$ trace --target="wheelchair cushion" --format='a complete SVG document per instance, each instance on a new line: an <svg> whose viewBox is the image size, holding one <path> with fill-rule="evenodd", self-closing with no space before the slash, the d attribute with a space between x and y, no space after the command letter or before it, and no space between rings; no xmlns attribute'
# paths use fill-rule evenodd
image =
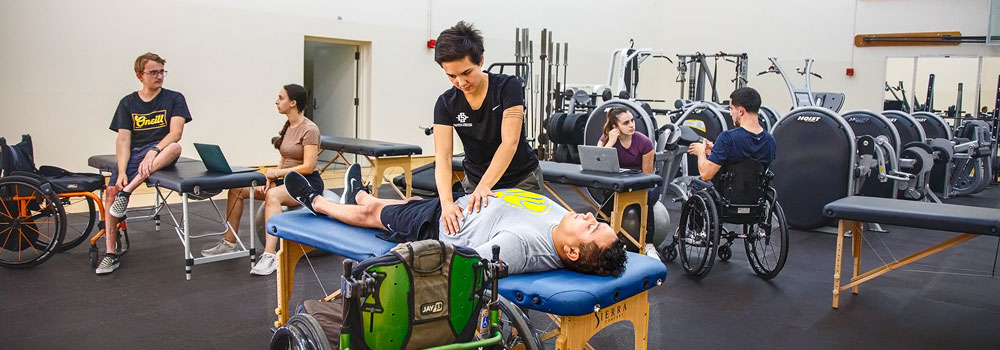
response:
<svg viewBox="0 0 1000 350"><path fill-rule="evenodd" d="M657 285L665 279L667 272L666 268L662 262L644 255L629 252L624 274L617 278L583 274L564 269L509 276L499 281L499 293L518 306L557 315L570 316L579 316L595 312L595 307L604 308L631 297Z"/></svg>
<svg viewBox="0 0 1000 350"><path fill-rule="evenodd" d="M938 230L996 236L1000 236L1000 209L965 206L860 196L850 196L827 204L824 208L824 214L830 218L851 220Z"/></svg>
<svg viewBox="0 0 1000 350"><path fill-rule="evenodd" d="M38 174L44 177L48 182L52 184L53 189L56 193L79 192L91 192L103 188L105 184L105 179L103 175L91 173L73 173L61 168L49 166L41 166L38 171Z"/></svg>

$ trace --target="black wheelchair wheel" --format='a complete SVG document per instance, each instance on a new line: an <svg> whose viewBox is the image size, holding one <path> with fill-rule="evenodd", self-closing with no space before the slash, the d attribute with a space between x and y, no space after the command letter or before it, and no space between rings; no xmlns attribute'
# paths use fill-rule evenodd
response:
<svg viewBox="0 0 1000 350"><path fill-rule="evenodd" d="M751 267L758 276L766 280L774 278L782 269L786 261L788 250L788 232L784 214L781 206L775 203L772 214L764 223L745 225L744 229L747 237L744 241L748 259Z"/></svg>
<svg viewBox="0 0 1000 350"><path fill-rule="evenodd" d="M502 335L502 340L501 349L511 349L539 350L543 349L538 333L531 327L529 319L519 307L503 297L499 297L498 303L500 312L500 331Z"/></svg>
<svg viewBox="0 0 1000 350"><path fill-rule="evenodd" d="M285 325L277 329L270 342L269 349L274 350L333 350L319 322L313 317L305 313L301 313L292 316Z"/></svg>
<svg viewBox="0 0 1000 350"><path fill-rule="evenodd" d="M99 254L98 249L95 245L91 245L88 252L89 261L91 266L91 268L95 268L98 266L99 260Z"/></svg>
<svg viewBox="0 0 1000 350"><path fill-rule="evenodd" d="M682 265L689 277L696 279L704 278L711 269L719 242L719 236L720 224L715 204L705 192L698 192L687 200L683 205L678 229L679 247L679 255L681 259Z"/></svg>
<svg viewBox="0 0 1000 350"><path fill-rule="evenodd" d="M66 215L66 232L62 243L56 248L56 252L62 252L76 247L89 237L97 223L99 216L95 202L92 198L84 196L85 197L78 197L62 198L64 209L67 210Z"/></svg>
<svg viewBox="0 0 1000 350"><path fill-rule="evenodd" d="M676 243L672 243L665 246L660 250L659 254L663 262L672 262L677 258L678 254ZM676 242L676 238L675 239Z"/></svg>
<svg viewBox="0 0 1000 350"><path fill-rule="evenodd" d="M0 266L12 268L25 268L37 265L51 257L60 243L65 231L65 213L59 199L48 184L42 184L31 178L19 176L7 176L0 180Z"/></svg>
<svg viewBox="0 0 1000 350"><path fill-rule="evenodd" d="M720 260L725 262L729 260L732 256L732 249L729 244L725 244L721 246L720 246L717 253Z"/></svg>

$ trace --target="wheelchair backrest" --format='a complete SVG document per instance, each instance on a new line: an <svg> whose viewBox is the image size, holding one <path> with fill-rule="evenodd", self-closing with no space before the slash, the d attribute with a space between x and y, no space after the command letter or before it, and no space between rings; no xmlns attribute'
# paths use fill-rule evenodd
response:
<svg viewBox="0 0 1000 350"><path fill-rule="evenodd" d="M746 159L742 161L730 164L726 164L720 169L719 174L713 181L714 185L725 203L739 205L754 205L759 203L762 199L764 191L769 184L770 177L767 174L767 169L763 167L761 163L753 159Z"/></svg>
<svg viewBox="0 0 1000 350"><path fill-rule="evenodd" d="M20 142L12 146L7 144L6 140L0 136L0 177L5 176L14 171L36 172L33 156L33 148L30 135L24 134Z"/></svg>
<svg viewBox="0 0 1000 350"><path fill-rule="evenodd" d="M388 254L362 262L352 270L352 277L356 279L367 277L374 279L374 287L367 297L345 299L347 311L342 333L349 334L351 349L419 349L471 340L475 334L479 312L486 303L482 293L486 286L484 265L474 249L463 247L457 247L435 240L426 240L395 248Z"/></svg>
<svg viewBox="0 0 1000 350"><path fill-rule="evenodd" d="M719 173L713 180L713 184L719 196L721 213L725 222L731 222L733 218L759 218L764 214L766 201L766 193L770 185L770 181L773 177L761 163L753 159L746 159L740 162L724 164Z"/></svg>

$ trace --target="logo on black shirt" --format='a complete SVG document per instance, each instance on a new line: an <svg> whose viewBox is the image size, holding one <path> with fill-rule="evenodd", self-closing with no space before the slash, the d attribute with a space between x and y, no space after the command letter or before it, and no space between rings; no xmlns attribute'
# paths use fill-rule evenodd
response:
<svg viewBox="0 0 1000 350"><path fill-rule="evenodd" d="M470 123L466 123L466 122L469 118L464 112L460 112L456 117L456 119L460 122L454 125L456 127L470 127L473 125Z"/></svg>
<svg viewBox="0 0 1000 350"><path fill-rule="evenodd" d="M159 110L146 114L132 114L133 124L133 131L148 130L160 128L167 126L166 119L166 110Z"/></svg>

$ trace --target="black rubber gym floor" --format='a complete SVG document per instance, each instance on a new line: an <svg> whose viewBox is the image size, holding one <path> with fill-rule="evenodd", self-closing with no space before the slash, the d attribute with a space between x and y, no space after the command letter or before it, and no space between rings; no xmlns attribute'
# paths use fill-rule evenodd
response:
<svg viewBox="0 0 1000 350"><path fill-rule="evenodd" d="M717 262L708 277L701 281L688 280L678 262L667 264L668 277L664 285L650 290L649 349L779 349L798 348L821 349L1000 349L1000 280L996 266L998 237L980 237L862 285L858 296L843 294L839 311L831 308L835 235L791 230L787 264L779 276L769 282L758 279L749 268L741 243L734 244L734 257L727 263ZM156 233L151 222L130 223L132 251L124 257L121 268L109 276L96 276L88 263L86 244L55 256L40 266L25 270L0 269L0 349L265 349L270 338L276 303L275 276L250 276L248 258L195 266L193 280L185 282L182 247L173 229L168 226ZM875 267L891 257L903 257L945 239L953 234L889 226L890 234L866 234L863 267ZM311 258L325 291L304 260L298 266L293 305L307 298L318 299L338 288L342 257L328 255ZM620 323L598 334L590 342L596 349L632 349L634 344L629 323ZM979 195L947 201L951 203L1000 208L1000 189L994 186ZM552 324L543 314L531 313L532 321L543 331ZM194 219L192 231L206 231L218 227L203 219ZM196 251L214 242L215 237L192 241ZM211 212L206 202L192 204L192 213ZM559 186L556 190L568 200L579 198L570 190ZM579 200L569 203L578 210L589 208ZM246 223L240 232L244 240L250 239ZM676 225L676 204L670 211Z"/></svg>

